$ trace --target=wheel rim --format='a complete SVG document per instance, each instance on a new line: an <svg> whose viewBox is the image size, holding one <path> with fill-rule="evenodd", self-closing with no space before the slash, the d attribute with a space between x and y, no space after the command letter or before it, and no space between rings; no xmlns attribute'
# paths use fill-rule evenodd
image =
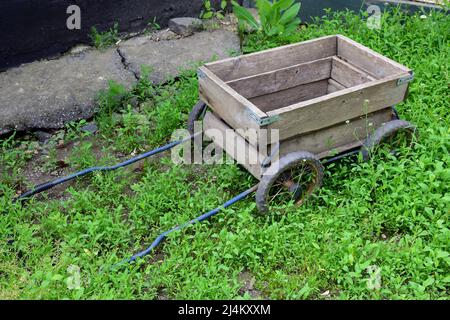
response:
<svg viewBox="0 0 450 320"><path fill-rule="evenodd" d="M389 155L398 155L400 150L404 150L412 146L418 138L418 131L416 127L408 122L403 120L393 120L380 127L371 134L364 144L361 151L364 161L366 161L376 154L382 157Z"/></svg>
<svg viewBox="0 0 450 320"><path fill-rule="evenodd" d="M276 207L291 202L297 205L302 205L307 198L311 195L320 183L320 176L319 169L311 161L303 160L303 161L284 170L268 189L266 197L268 207Z"/></svg>
<svg viewBox="0 0 450 320"><path fill-rule="evenodd" d="M411 147L414 142L415 132L414 128L401 128L389 134L380 141L376 148L380 150L382 153L394 155L399 155L400 151Z"/></svg>

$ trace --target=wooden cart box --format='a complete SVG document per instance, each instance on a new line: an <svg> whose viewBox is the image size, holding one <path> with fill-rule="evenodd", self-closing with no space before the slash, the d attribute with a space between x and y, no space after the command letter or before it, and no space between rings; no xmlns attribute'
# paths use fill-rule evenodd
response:
<svg viewBox="0 0 450 320"><path fill-rule="evenodd" d="M205 65L199 69L199 91L201 100L207 104L212 112L207 112L204 121L204 129L213 128L223 131L227 129L278 129L280 144L279 153L280 157L292 151L303 150L311 152L319 158L327 157L335 153L361 146L369 133L392 119L392 107L404 100L407 93L408 83L414 77L411 70L342 35L334 35L211 63ZM246 163L245 159L235 159L259 179L262 174L261 162L268 156L260 151L266 148L257 144L247 146L260 157L260 162L254 165ZM226 145L220 145L225 151L231 152ZM236 133L236 139L245 140ZM272 142L267 141L269 150Z"/></svg>

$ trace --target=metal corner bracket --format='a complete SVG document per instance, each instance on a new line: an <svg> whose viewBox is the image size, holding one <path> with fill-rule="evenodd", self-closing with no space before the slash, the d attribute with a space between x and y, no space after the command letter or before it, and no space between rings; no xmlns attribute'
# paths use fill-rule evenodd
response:
<svg viewBox="0 0 450 320"><path fill-rule="evenodd" d="M199 79L203 79L202 80L206 78L206 76L204 72L200 69L197 70L197 75Z"/></svg>
<svg viewBox="0 0 450 320"><path fill-rule="evenodd" d="M256 121L259 126L264 126L269 125L279 120L280 118L278 115L274 116L265 117L261 118L253 112L249 111L249 116L255 121Z"/></svg>
<svg viewBox="0 0 450 320"><path fill-rule="evenodd" d="M414 72L411 72L409 75L402 77L397 80L397 86L399 86L405 83L412 82L410 81L414 80L414 76L415 77Z"/></svg>

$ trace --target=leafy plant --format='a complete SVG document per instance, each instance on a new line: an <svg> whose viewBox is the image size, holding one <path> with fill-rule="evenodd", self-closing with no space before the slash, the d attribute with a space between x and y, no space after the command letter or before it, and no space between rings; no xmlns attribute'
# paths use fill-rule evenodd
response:
<svg viewBox="0 0 450 320"><path fill-rule="evenodd" d="M8 184L6 185L16 186L20 185L22 181L20 173L20 169L25 165L26 161L32 158L33 154L33 146L29 143L25 141L19 142L15 141L15 133L8 138L4 140L0 140L0 184L3 183Z"/></svg>
<svg viewBox="0 0 450 320"><path fill-rule="evenodd" d="M151 33L161 29L161 27L157 22L157 18L155 17L147 23L147 27L144 32L145 33Z"/></svg>
<svg viewBox="0 0 450 320"><path fill-rule="evenodd" d="M108 47L114 44L120 39L119 36L119 28L118 23L115 23L114 26L107 31L103 32L100 32L94 27L91 28L91 32L89 36L95 48L99 49L103 49Z"/></svg>
<svg viewBox="0 0 450 320"><path fill-rule="evenodd" d="M221 0L220 5L220 9L216 10L212 5L210 0L204 0L203 7L203 9L200 16L202 19L210 19L214 17L218 18L219 19L224 19L224 13L227 7L229 1L225 0Z"/></svg>
<svg viewBox="0 0 450 320"><path fill-rule="evenodd" d="M250 11L241 6L235 1L232 2L235 15L238 18L241 31L244 26L249 27L251 31L255 31L262 34L265 38L269 38L277 36L289 36L295 32L300 22L298 15L301 5L300 3L295 3L295 0L275 0L271 1L267 0L256 0L256 4L258 11L260 21L257 21Z"/></svg>
<svg viewBox="0 0 450 320"><path fill-rule="evenodd" d="M94 165L96 163L96 159L95 155L93 151L93 144L90 142L81 142L80 144L75 146L71 155L68 160L69 164L72 168L76 168L80 169L87 168Z"/></svg>
<svg viewBox="0 0 450 320"><path fill-rule="evenodd" d="M41 168L44 172L48 172L49 173L58 168L57 149L55 148L51 148L48 150L48 154L49 155L45 156L45 160L41 166Z"/></svg>
<svg viewBox="0 0 450 320"><path fill-rule="evenodd" d="M120 107L122 102L125 97L129 96L128 90L121 84L113 80L108 80L108 89L104 90L99 93L98 101L99 107L101 112L105 112L109 114L116 110Z"/></svg>
<svg viewBox="0 0 450 320"><path fill-rule="evenodd" d="M153 71L152 67L143 65L141 67L141 75L138 81L136 82L131 91L131 96L135 98L139 101L150 100L154 96L155 92L155 86L151 80L150 76Z"/></svg>

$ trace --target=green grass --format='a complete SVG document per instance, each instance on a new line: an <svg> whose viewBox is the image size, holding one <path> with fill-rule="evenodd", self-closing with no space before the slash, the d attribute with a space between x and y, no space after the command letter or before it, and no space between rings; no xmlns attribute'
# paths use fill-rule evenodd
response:
<svg viewBox="0 0 450 320"><path fill-rule="evenodd" d="M235 165L209 166L175 166L166 158L146 162L137 168L90 176L70 185L67 190L38 197L23 207L10 201L17 189L23 188L22 172L38 147L31 139L13 138L0 141L0 169L0 298L96 299L101 298L124 299L185 298L189 299L250 298L239 281L239 273L249 271L255 279L255 288L264 297L278 299L448 299L450 286L450 154L449 84L450 80L450 17L435 13L425 19L404 16L399 13L383 14L382 30L367 29L364 19L349 13L337 13L300 31L292 38L262 43L254 37L244 43L249 51L336 33L341 33L413 69L416 74L408 100L398 106L401 117L418 125L421 140L406 156L380 161L378 157L366 163L343 161L327 168L323 189L305 205L299 208L290 206L266 216L259 215L251 198L236 205L206 222L172 234L156 252L135 264L116 271L107 268L147 246L159 233L215 207L256 182L246 171ZM102 164L112 163L135 152L146 150L168 141L173 130L184 126L190 108L198 98L195 72L187 72L164 87L151 87L142 82L131 92L126 93L116 87L117 99L103 95L97 120L101 132L94 138L80 133L74 124L63 139L77 142L68 160L72 170L95 164L98 157L92 150L100 149ZM71 265L80 268L81 288L71 290L75 277ZM378 271L381 281L376 288L369 286ZM137 100L139 107L132 107Z"/></svg>

